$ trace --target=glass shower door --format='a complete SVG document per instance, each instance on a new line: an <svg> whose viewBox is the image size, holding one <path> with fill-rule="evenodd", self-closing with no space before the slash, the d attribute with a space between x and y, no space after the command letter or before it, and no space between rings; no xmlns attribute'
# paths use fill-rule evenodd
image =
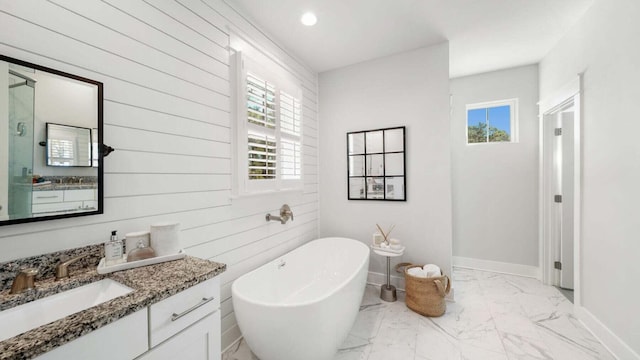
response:
<svg viewBox="0 0 640 360"><path fill-rule="evenodd" d="M8 164L9 179L8 184L8 215L10 219L18 218L31 217L32 211L32 176L34 145L34 113L35 81L9 69L8 124L9 128Z"/></svg>

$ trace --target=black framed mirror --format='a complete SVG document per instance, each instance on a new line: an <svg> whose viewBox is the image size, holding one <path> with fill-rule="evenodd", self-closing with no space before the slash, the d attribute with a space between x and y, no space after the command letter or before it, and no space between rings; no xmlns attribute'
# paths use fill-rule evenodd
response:
<svg viewBox="0 0 640 360"><path fill-rule="evenodd" d="M390 128L351 132L347 133L347 164L348 200L373 200L406 201L406 175L405 170L406 164L405 127Z"/></svg>
<svg viewBox="0 0 640 360"><path fill-rule="evenodd" d="M103 146L103 84L97 81L6 56L0 54L0 129L0 225L4 225L99 214L103 213L103 155L101 150Z"/></svg>

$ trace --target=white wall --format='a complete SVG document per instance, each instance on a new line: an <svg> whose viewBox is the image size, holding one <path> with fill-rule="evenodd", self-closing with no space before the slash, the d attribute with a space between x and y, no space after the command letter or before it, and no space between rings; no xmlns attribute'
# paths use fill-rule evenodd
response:
<svg viewBox="0 0 640 360"><path fill-rule="evenodd" d="M121 234L147 228L152 222L179 221L182 226L181 241L189 254L226 263L229 269L221 275L222 293L222 348L240 336L233 313L230 290L231 281L248 271L317 236L318 226L316 76L284 53L253 26L219 0L193 0L132 2L128 0L85 1L65 0L36 0L27 2L5 1L1 3L0 22L6 31L0 32L0 53L10 56L104 82L104 142L117 149L105 161L105 211L103 215L0 227L0 262L17 258L106 241L111 229L118 229ZM231 200L231 133L228 42L229 32L227 25L256 42L259 47L284 63L303 80L304 144L304 192ZM283 226L276 222L266 223L263 216L268 212L275 213L284 202L290 203L296 219Z"/></svg>
<svg viewBox="0 0 640 360"><path fill-rule="evenodd" d="M395 223L393 235L402 241L407 248L402 260L420 264L436 263L450 275L451 263L451 188L448 59L448 42L437 45L366 62L319 74L321 124L320 129L320 192L321 236L347 236L369 244L377 222L386 228ZM363 201L347 201L347 185L346 132L392 127L406 125L406 150L407 202ZM372 253L370 271L385 273L386 260Z"/></svg>
<svg viewBox="0 0 640 360"><path fill-rule="evenodd" d="M538 267L538 106L538 65L521 67L458 78L451 80L452 105L452 137L453 237L453 255L457 258L474 259ZM475 103L518 98L518 143L497 143L466 145L466 105Z"/></svg>
<svg viewBox="0 0 640 360"><path fill-rule="evenodd" d="M580 21L540 63L540 97L543 101L557 89L574 79L579 72L584 72L583 95L583 139L582 188L583 192L582 227L582 254L581 280L583 313L594 315L589 322L590 316L581 316L602 340L622 359L640 358L640 326L638 306L640 302L640 291L637 286L640 282L640 243L638 235L640 192L640 143L638 139L640 128L636 106L640 97L640 48L637 44L640 37L640 3L636 0L596 0L593 6Z"/></svg>

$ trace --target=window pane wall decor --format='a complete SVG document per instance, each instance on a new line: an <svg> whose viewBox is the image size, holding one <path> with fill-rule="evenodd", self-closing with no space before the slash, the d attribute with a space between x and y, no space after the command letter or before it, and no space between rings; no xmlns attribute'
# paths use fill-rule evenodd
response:
<svg viewBox="0 0 640 360"><path fill-rule="evenodd" d="M405 168L406 164L405 149L405 127L390 128L352 132L347 133L348 195L348 200L377 200L406 201L406 181Z"/></svg>

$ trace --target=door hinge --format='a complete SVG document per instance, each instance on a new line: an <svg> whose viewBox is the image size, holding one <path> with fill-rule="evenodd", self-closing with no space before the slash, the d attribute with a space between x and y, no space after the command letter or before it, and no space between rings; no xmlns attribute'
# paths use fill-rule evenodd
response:
<svg viewBox="0 0 640 360"><path fill-rule="evenodd" d="M555 261L554 264L554 268L560 270L562 270L562 263L559 261Z"/></svg>
<svg viewBox="0 0 640 360"><path fill-rule="evenodd" d="M554 202L557 203L562 203L562 195L554 195Z"/></svg>
<svg viewBox="0 0 640 360"><path fill-rule="evenodd" d="M562 128L555 128L554 130L554 134L555 136L559 136L562 135Z"/></svg>

